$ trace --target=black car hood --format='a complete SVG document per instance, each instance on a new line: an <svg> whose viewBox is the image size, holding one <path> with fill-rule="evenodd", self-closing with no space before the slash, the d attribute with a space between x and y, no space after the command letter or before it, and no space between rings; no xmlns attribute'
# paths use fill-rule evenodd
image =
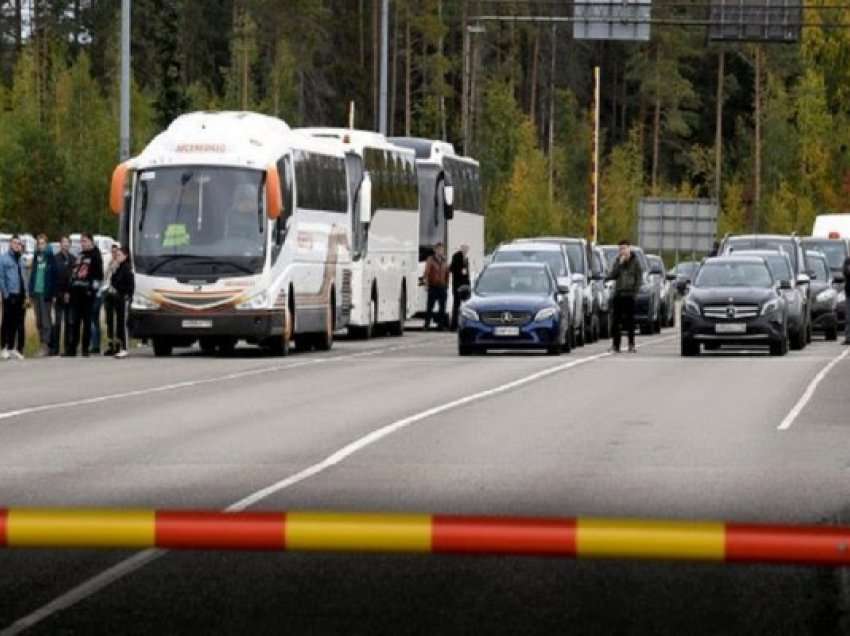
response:
<svg viewBox="0 0 850 636"><path fill-rule="evenodd" d="M546 307L556 306L554 300L547 295L522 295L501 294L497 295L475 295L468 301L467 306L477 311L500 311L504 310L525 311L538 311Z"/></svg>
<svg viewBox="0 0 850 636"><path fill-rule="evenodd" d="M777 294L773 289L769 288L729 287L721 288L691 288L688 298L692 299L701 304L722 304L726 303L749 304L761 304L769 299L778 298Z"/></svg>

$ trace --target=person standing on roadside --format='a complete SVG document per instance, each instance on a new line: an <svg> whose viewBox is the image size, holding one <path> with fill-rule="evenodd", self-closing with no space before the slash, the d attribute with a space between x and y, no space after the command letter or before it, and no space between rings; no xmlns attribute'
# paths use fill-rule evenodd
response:
<svg viewBox="0 0 850 636"><path fill-rule="evenodd" d="M88 356L91 340L92 315L95 297L103 280L103 270L102 259L99 249L94 245L93 236L89 233L83 233L81 240L81 252L72 272L70 287L71 317L71 334L65 355L71 357L76 356L77 348L80 344L84 358ZM82 329L82 340L79 338Z"/></svg>
<svg viewBox="0 0 850 636"><path fill-rule="evenodd" d="M55 262L45 234L38 234L36 248L33 260L29 283L29 296L35 312L36 321L40 342L39 356L47 356L52 334L52 312L55 289L56 277Z"/></svg>
<svg viewBox="0 0 850 636"><path fill-rule="evenodd" d="M461 302L469 295L470 278L468 252L469 248L467 244L462 244L459 250L452 256L450 267L453 297L451 324L450 329L455 332L458 328L459 313Z"/></svg>
<svg viewBox="0 0 850 636"><path fill-rule="evenodd" d="M64 342L64 350L68 351L69 347L70 325L70 285L71 277L76 260L70 250L71 244L70 240L67 236L63 236L60 241L60 251L54 255L55 286L54 312L49 355L55 356L60 354L60 343Z"/></svg>
<svg viewBox="0 0 850 636"><path fill-rule="evenodd" d="M445 257L443 243L437 243L434 247L434 253L427 259L423 278L427 289L427 302L424 329L428 330L433 314L434 306L438 305L438 311L435 318L438 330L443 331L446 325L446 310L449 275L448 264Z"/></svg>
<svg viewBox="0 0 850 636"><path fill-rule="evenodd" d="M3 316L0 326L0 359L7 360L11 358L22 360L25 342L25 314L27 299L22 259L23 245L18 235L14 235L10 240L9 250L0 256L0 295L2 299Z"/></svg>
<svg viewBox="0 0 850 636"><path fill-rule="evenodd" d="M844 259L844 264L841 268L841 270L844 274L844 305L846 310L844 313L844 344L850 345L850 256Z"/></svg>
<svg viewBox="0 0 850 636"><path fill-rule="evenodd" d="M121 246L116 252L113 261L116 265L110 279L109 289L104 301L107 320L107 332L109 343L109 349L116 358L124 358L128 356L127 345L127 308L132 299L134 291L134 276L129 258L129 249Z"/></svg>
<svg viewBox="0 0 850 636"><path fill-rule="evenodd" d="M100 354L100 348L102 339L101 328L101 313L106 300L106 294L109 288L112 274L116 271L118 265L116 258L120 247L120 243L113 243L110 250L110 256L109 263L104 269L103 283L95 296L93 305L92 314L91 342L90 349L91 353L95 355ZM116 352L107 350L104 355L112 355Z"/></svg>
<svg viewBox="0 0 850 636"><path fill-rule="evenodd" d="M615 282L612 332L613 340L610 352L619 354L621 345L622 329L626 330L628 335L629 353L635 353L635 299L642 285L643 273L639 260L632 252L630 242L625 239L618 244L619 253L607 277Z"/></svg>

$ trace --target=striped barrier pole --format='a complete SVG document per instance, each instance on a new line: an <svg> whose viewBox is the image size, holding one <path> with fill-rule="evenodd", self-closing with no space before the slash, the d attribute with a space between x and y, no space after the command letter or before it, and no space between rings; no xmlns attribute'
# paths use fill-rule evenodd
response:
<svg viewBox="0 0 850 636"><path fill-rule="evenodd" d="M571 558L657 559L846 566L850 565L850 526L809 526L586 518L544 518L314 512L227 512L84 509L12 509L0 509L0 548L149 548L211 550L253 550L399 552L458 554L544 555Z"/></svg>

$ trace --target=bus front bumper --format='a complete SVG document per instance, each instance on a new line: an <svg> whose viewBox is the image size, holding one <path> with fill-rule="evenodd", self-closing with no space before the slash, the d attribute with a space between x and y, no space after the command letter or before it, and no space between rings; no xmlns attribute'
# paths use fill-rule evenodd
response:
<svg viewBox="0 0 850 636"><path fill-rule="evenodd" d="M171 336L193 338L208 336L229 336L241 339L259 340L268 337L282 335L284 330L284 314L282 310L241 311L235 310L200 314L155 310L130 310L128 324L130 335L135 338L143 339L161 336Z"/></svg>

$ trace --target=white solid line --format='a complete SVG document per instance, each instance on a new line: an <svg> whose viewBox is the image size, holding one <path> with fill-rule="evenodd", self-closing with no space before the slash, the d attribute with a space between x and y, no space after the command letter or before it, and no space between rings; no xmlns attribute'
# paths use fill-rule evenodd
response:
<svg viewBox="0 0 850 636"><path fill-rule="evenodd" d="M209 378L194 380L189 380L176 383L86 398L77 400L32 406L4 412L0 412L0 420L47 411L101 403L121 399L177 390L248 377L284 370L333 362L428 346L425 342L416 344L372 349L351 354L333 355L290 363L260 367Z"/></svg>
<svg viewBox="0 0 850 636"><path fill-rule="evenodd" d="M541 379L596 360L611 356L607 351L544 369L510 382L457 399L412 415L377 429L354 441L315 464L245 497L225 508L228 513L242 511L267 498L331 468L361 450L417 422L471 403L518 388ZM69 608L93 595L109 585L165 555L167 550L153 548L142 551L89 579L14 623L0 632L0 636L15 636L43 621L58 612ZM668 342L676 337L672 336L640 344L638 348Z"/></svg>
<svg viewBox="0 0 850 636"><path fill-rule="evenodd" d="M835 366L850 354L850 349L845 349L843 352L831 360L814 378L798 401L779 426L777 430L782 431L788 430L813 396L818 386Z"/></svg>

